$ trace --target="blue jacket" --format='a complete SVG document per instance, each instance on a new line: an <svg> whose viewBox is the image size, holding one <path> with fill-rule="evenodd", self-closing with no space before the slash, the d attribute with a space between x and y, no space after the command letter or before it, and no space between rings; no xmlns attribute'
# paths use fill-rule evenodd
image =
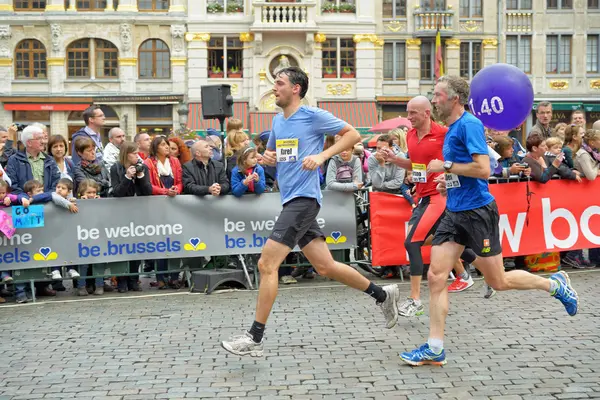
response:
<svg viewBox="0 0 600 400"><path fill-rule="evenodd" d="M237 166L235 166L232 171L231 182L231 190L234 196L239 197L247 193L248 187L242 183L246 177L245 172L241 172ZM265 192L266 184L264 170L261 166L257 164L253 172L258 174L259 178L258 182L254 182L254 194L261 194Z"/></svg>
<svg viewBox="0 0 600 400"><path fill-rule="evenodd" d="M17 152L9 158L5 171L12 181L11 189L11 193L18 195L23 192L23 187L26 182L33 179L31 166L27 158L26 152ZM45 153L44 166L44 179L43 177L44 192L54 192L57 184L60 178L60 173L54 158Z"/></svg>

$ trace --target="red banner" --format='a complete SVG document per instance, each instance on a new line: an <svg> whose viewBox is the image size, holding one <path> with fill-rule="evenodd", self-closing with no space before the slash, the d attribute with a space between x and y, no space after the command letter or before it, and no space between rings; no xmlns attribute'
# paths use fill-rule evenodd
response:
<svg viewBox="0 0 600 400"><path fill-rule="evenodd" d="M600 247L600 180L578 182L563 180L554 180L544 184L529 182L531 195L528 214L527 187L526 182L499 184L490 184L490 190L496 199L500 213L500 230L504 256L527 255L545 252L560 251ZM384 193L372 192L370 198L372 257L373 265L380 266L408 264L407 256L404 246L407 223L413 210L403 197ZM423 248L424 262L429 263L429 248Z"/></svg>
<svg viewBox="0 0 600 400"><path fill-rule="evenodd" d="M89 107L90 107L90 103L82 104L65 104L61 103L49 104L27 103L9 103L4 105L5 110L12 111L83 111Z"/></svg>

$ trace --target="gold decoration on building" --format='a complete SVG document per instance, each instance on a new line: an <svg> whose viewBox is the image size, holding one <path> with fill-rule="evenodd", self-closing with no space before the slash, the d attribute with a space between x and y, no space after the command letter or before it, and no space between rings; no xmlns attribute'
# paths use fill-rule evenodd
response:
<svg viewBox="0 0 600 400"><path fill-rule="evenodd" d="M566 80L551 80L549 83L550 88L556 90L564 90L568 89L569 85L569 82Z"/></svg>
<svg viewBox="0 0 600 400"><path fill-rule="evenodd" d="M239 34L239 38L241 42L250 42L254 41L254 34L250 32L243 32Z"/></svg>
<svg viewBox="0 0 600 400"><path fill-rule="evenodd" d="M447 48L452 49L459 48L461 43L460 39L452 38L450 39L448 39L445 41Z"/></svg>
<svg viewBox="0 0 600 400"><path fill-rule="evenodd" d="M187 62L187 58L185 57L171 57L170 61L172 66L185 66Z"/></svg>
<svg viewBox="0 0 600 400"><path fill-rule="evenodd" d="M60 4L47 4L45 8L45 11L48 12L64 12L65 10L65 9L64 5Z"/></svg>
<svg viewBox="0 0 600 400"><path fill-rule="evenodd" d="M380 41L382 43L379 45L383 45L383 39L378 37L376 34L354 34L353 39L354 43L369 42L373 43L377 45Z"/></svg>
<svg viewBox="0 0 600 400"><path fill-rule="evenodd" d="M326 41L326 35L322 33L315 33L314 36L314 41L317 43L322 43Z"/></svg>
<svg viewBox="0 0 600 400"><path fill-rule="evenodd" d="M11 66L13 60L10 58L0 58L0 67L4 67Z"/></svg>
<svg viewBox="0 0 600 400"><path fill-rule="evenodd" d="M193 41L201 41L206 42L210 41L211 36L210 33L197 33L188 32L185 36L186 41L190 42Z"/></svg>
<svg viewBox="0 0 600 400"><path fill-rule="evenodd" d="M65 58L63 57L48 57L46 60L46 64L49 66L64 66L65 64Z"/></svg>
<svg viewBox="0 0 600 400"><path fill-rule="evenodd" d="M498 43L497 39L493 38L488 38L490 39L484 39L482 42L484 48L487 49L493 49L497 48Z"/></svg>
<svg viewBox="0 0 600 400"><path fill-rule="evenodd" d="M415 38L411 39L407 39L406 41L406 44L408 49L419 50L421 45L421 39Z"/></svg>
<svg viewBox="0 0 600 400"><path fill-rule="evenodd" d="M259 75L259 79L262 81L264 81L266 78L267 74L265 70L266 69L261 69L258 74Z"/></svg>
<svg viewBox="0 0 600 400"><path fill-rule="evenodd" d="M328 84L326 87L327 94L335 96L338 96L351 94L352 90L352 85L350 84L343 84L339 83L337 84Z"/></svg>
<svg viewBox="0 0 600 400"><path fill-rule="evenodd" d="M478 31L482 31L482 29L483 25L481 21L477 21L469 20L468 21L460 22L460 31L465 32L470 32L470 33Z"/></svg>
<svg viewBox="0 0 600 400"><path fill-rule="evenodd" d="M0 4L0 12L14 12L14 10L12 4Z"/></svg>
<svg viewBox="0 0 600 400"><path fill-rule="evenodd" d="M264 99L261 104L261 110L264 111L275 111L276 109L276 100L275 96L272 92L268 97L264 98Z"/></svg>
<svg viewBox="0 0 600 400"><path fill-rule="evenodd" d="M137 64L137 58L133 58L133 57L131 58L118 58L119 66L136 66Z"/></svg>
<svg viewBox="0 0 600 400"><path fill-rule="evenodd" d="M185 12L185 6L183 5L171 5L168 11L169 12L171 13L176 12Z"/></svg>
<svg viewBox="0 0 600 400"><path fill-rule="evenodd" d="M395 33L400 31L404 31L406 28L406 23L394 20L385 25L385 28L390 31Z"/></svg>
<svg viewBox="0 0 600 400"><path fill-rule="evenodd" d="M594 80L590 81L590 88L593 89L600 89L600 80Z"/></svg>
<svg viewBox="0 0 600 400"><path fill-rule="evenodd" d="M232 84L231 87L231 94L237 95L238 93L239 88L238 84Z"/></svg>

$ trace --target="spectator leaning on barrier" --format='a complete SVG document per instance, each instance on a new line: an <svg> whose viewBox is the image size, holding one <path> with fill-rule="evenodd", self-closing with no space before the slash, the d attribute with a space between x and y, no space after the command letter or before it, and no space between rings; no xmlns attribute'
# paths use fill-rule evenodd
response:
<svg viewBox="0 0 600 400"><path fill-rule="evenodd" d="M138 146L138 154L141 159L144 160L149 156L151 141L152 140L148 133L142 132L135 135L134 139L134 143Z"/></svg>
<svg viewBox="0 0 600 400"><path fill-rule="evenodd" d="M568 125L565 123L561 122L561 123L556 124L552 131L552 137L557 137L563 140L564 142L565 136L565 131Z"/></svg>
<svg viewBox="0 0 600 400"><path fill-rule="evenodd" d="M596 158L595 158L593 153L600 149L600 130L589 129L585 134L581 148L577 151L574 162L575 168L589 180L595 180L600 173L600 161Z"/></svg>
<svg viewBox="0 0 600 400"><path fill-rule="evenodd" d="M233 169L237 163L237 153L242 149L248 146L250 142L250 140L247 134L241 130L232 130L228 132L226 149L225 153L226 159L227 166L226 164L227 175L228 179L231 179L231 173ZM228 123L229 128L230 123Z"/></svg>
<svg viewBox="0 0 600 400"><path fill-rule="evenodd" d="M263 167L258 164L258 154L255 148L245 147L238 152L237 157L237 165L232 169L231 190L235 197L240 197L247 193L261 194L265 192L266 186L266 182Z"/></svg>
<svg viewBox="0 0 600 400"><path fill-rule="evenodd" d="M551 165L557 157L561 156L563 145L563 141L557 137L552 137L546 140L546 146L549 150L544 155L547 165ZM564 179L577 180L578 182L582 182L579 171L571 169L564 161L564 154L562 154L563 159L559 167L557 172L560 177Z"/></svg>
<svg viewBox="0 0 600 400"><path fill-rule="evenodd" d="M363 180L366 185L368 182L368 160L371 156L371 152L365 149L363 144L364 143L360 142L355 144L353 150L353 154L358 157L361 163L363 172Z"/></svg>
<svg viewBox="0 0 600 400"><path fill-rule="evenodd" d="M100 132L104 126L105 122L105 117L104 113L101 109L100 106L94 105L85 110L82 115L86 126L74 133L71 139L72 146L71 151L72 161L76 166L80 160L75 151L75 142L78 137L87 137L93 140L96 146L97 158L102 161L103 146Z"/></svg>
<svg viewBox="0 0 600 400"><path fill-rule="evenodd" d="M392 163L386 162L381 153L381 151L388 148L392 149L393 142L391 137L387 135L380 135L377 140L377 152L368 159L369 173L370 181L374 190L377 191L399 193L401 187L404 181L405 173L404 169Z"/></svg>
<svg viewBox="0 0 600 400"><path fill-rule="evenodd" d="M185 193L200 196L204 196L210 194L214 196L226 195L229 191L230 187L226 172L222 163L211 159L213 150L206 139L200 138L192 145L191 151L194 159L183 166L183 181Z"/></svg>
<svg viewBox="0 0 600 400"><path fill-rule="evenodd" d="M12 146L16 140L17 134L17 127L13 124L7 129L0 126L0 166L4 168L7 166L8 158L16 152L16 149Z"/></svg>
<svg viewBox="0 0 600 400"><path fill-rule="evenodd" d="M577 152L581 147L583 141L583 137L585 133L583 128L575 124L571 124L565 128L565 134L564 145L562 151L564 154L564 163L566 163L569 168L575 168L574 163L574 159Z"/></svg>
<svg viewBox="0 0 600 400"><path fill-rule="evenodd" d="M363 180L362 166L359 158L353 155L353 148L343 150L340 154L333 156L328 166L326 177L327 190L332 190L350 192L362 189L364 185Z"/></svg>
<svg viewBox="0 0 600 400"><path fill-rule="evenodd" d="M527 167L519 162L519 159L515 156L514 143L515 141L510 137L502 135L493 136L492 147L500 156L497 167L492 171L493 176L503 178L507 178L510 176L514 176L518 175L522 172L524 176L529 176L531 172L531 168Z"/></svg>
<svg viewBox="0 0 600 400"><path fill-rule="evenodd" d="M552 130L550 125L552 118L553 111L551 102L543 101L538 104L536 112L536 117L537 121L531 130L528 136L535 134L540 135L543 140L551 136Z"/></svg>
<svg viewBox="0 0 600 400"><path fill-rule="evenodd" d="M120 152L120 147L125 140L125 133L121 128L115 127L110 130L108 134L109 142L106 146L103 153L103 161L104 165L109 172L110 168L118 161Z"/></svg>
<svg viewBox="0 0 600 400"><path fill-rule="evenodd" d="M74 173L75 167L73 163L70 159L66 157L66 152L68 147L67 140L61 135L54 135L49 138L48 147L48 154L53 157L57 165L58 169L60 173L60 178L70 179L72 182L74 178Z"/></svg>
<svg viewBox="0 0 600 400"><path fill-rule="evenodd" d="M190 151L188 147L181 138L177 137L169 137L170 153L170 157L176 157L179 161L181 166L182 165L190 161L192 158Z"/></svg>
<svg viewBox="0 0 600 400"><path fill-rule="evenodd" d="M75 139L75 151L79 159L79 163L75 166L74 175L74 183L75 191L78 191L78 185L85 179L90 179L95 181L99 187L98 195L104 198L109 197L111 187L110 178L110 174L101 159L96 158L98 155L95 144L92 139L82 136Z"/></svg>
<svg viewBox="0 0 600 400"><path fill-rule="evenodd" d="M528 153L523 160L531 169L531 178L535 181L542 183L546 183L551 179L553 175L558 173L558 169L564 158L563 154L556 157L552 163L548 165L544 156L548 149L546 145L545 140L541 135L534 134L527 137L526 145Z"/></svg>
<svg viewBox="0 0 600 400"><path fill-rule="evenodd" d="M41 141L43 150L41 151L47 152L48 150L49 133L48 128L47 126L41 123L37 122L34 123L30 126L35 126L40 128L43 132L43 136Z"/></svg>
<svg viewBox="0 0 600 400"><path fill-rule="evenodd" d="M273 191L276 186L276 180L277 176L276 171L276 167L266 165L262 166L265 175L265 179L266 191L269 192ZM272 131L263 131L261 134L256 136L253 141L256 146L257 151L259 156L259 161L262 155L265 151L271 132Z"/></svg>

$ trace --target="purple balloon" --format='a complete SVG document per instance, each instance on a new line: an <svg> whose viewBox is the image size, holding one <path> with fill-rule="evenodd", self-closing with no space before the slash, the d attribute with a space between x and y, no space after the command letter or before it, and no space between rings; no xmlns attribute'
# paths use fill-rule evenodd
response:
<svg viewBox="0 0 600 400"><path fill-rule="evenodd" d="M469 104L471 111L486 127L501 131L511 130L522 124L530 114L533 106L534 94L532 85L526 74L516 67L508 64L498 63L484 68L475 75L471 82Z"/></svg>

